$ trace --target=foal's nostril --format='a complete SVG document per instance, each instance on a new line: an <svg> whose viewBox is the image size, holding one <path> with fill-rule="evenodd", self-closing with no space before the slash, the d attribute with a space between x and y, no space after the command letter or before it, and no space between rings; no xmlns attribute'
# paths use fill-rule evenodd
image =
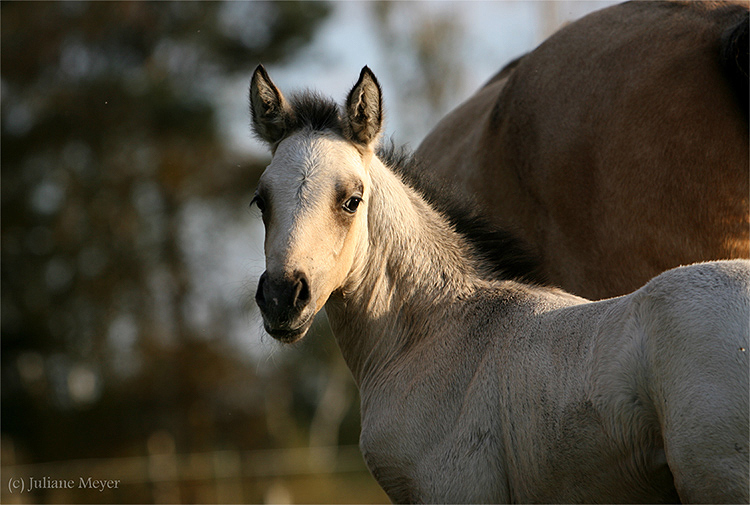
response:
<svg viewBox="0 0 750 505"><path fill-rule="evenodd" d="M265 295L264 293L265 289L265 285L267 277L267 272L264 272L261 276L259 280L255 297L257 305L262 309L265 305Z"/></svg>
<svg viewBox="0 0 750 505"><path fill-rule="evenodd" d="M255 298L258 307L267 315L274 314L279 315L288 311L300 311L308 305L311 299L311 294L309 282L306 274L298 271L290 278L288 277L284 280L276 280L265 271L259 279Z"/></svg>
<svg viewBox="0 0 750 505"><path fill-rule="evenodd" d="M306 275L302 272L297 272L297 279L295 285L296 294L295 299L295 303L299 308L306 306L310 302L311 296L309 287L309 283Z"/></svg>

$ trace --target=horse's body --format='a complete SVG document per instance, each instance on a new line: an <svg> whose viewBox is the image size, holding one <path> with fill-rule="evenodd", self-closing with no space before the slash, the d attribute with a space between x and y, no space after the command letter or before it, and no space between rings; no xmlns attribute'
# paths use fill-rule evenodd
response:
<svg viewBox="0 0 750 505"><path fill-rule="evenodd" d="M512 227L533 248L550 283L592 300L629 293L662 271L683 264L709 260L750 257L748 122L748 2L737 5L714 2L631 2L600 10L563 28L530 53L512 63L463 104L445 117L423 141L416 153L431 170L451 180L453 186L475 196L484 213L499 226Z"/></svg>
<svg viewBox="0 0 750 505"><path fill-rule="evenodd" d="M707 263L667 271L630 295L594 303L556 289L523 284L494 274L518 266L516 252L497 250L498 265L490 265L473 238L461 232L442 214L373 151L381 125L381 90L367 68L349 95L343 114L333 103L309 95L288 102L259 67L250 86L255 132L270 144L275 156L260 180L255 200L263 212L267 269L255 294L269 334L286 343L304 337L315 313L325 306L333 331L362 395L361 447L369 469L395 502L666 502L748 502L748 322L750 318L750 263L742 261Z"/></svg>

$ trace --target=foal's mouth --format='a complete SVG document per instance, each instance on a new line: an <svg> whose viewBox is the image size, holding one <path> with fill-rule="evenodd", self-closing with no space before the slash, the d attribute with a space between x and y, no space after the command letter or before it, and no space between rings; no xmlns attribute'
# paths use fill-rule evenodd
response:
<svg viewBox="0 0 750 505"><path fill-rule="evenodd" d="M285 327L271 327L264 319L264 327L267 333L277 340L283 343L288 344L296 342L300 340L304 337L311 326L316 313L312 313L304 319L302 323L293 328Z"/></svg>

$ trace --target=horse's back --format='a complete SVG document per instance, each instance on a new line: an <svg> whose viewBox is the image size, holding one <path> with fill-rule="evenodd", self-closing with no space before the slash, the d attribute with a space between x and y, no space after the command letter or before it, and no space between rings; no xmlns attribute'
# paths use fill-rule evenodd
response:
<svg viewBox="0 0 750 505"><path fill-rule="evenodd" d="M551 282L579 295L594 299L632 292L658 273L683 263L750 256L748 228L748 115L742 102L742 68L732 74L731 57L743 48L742 22L747 22L747 4L634 2L599 11L563 29L491 81L474 96L439 123L418 149L418 155L469 193L474 193L496 223L513 228L536 250Z"/></svg>
<svg viewBox="0 0 750 505"><path fill-rule="evenodd" d="M683 502L748 502L748 470L749 365L748 361L750 325L750 261L732 261L700 264L671 270L657 277L633 295L639 305L638 318L645 337L643 354L647 362L645 368L649 377L649 395L658 417L668 463L673 474L678 492Z"/></svg>

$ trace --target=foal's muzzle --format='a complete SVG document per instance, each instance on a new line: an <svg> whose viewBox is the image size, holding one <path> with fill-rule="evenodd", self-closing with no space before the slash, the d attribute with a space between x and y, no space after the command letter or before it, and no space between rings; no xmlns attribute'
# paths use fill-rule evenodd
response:
<svg viewBox="0 0 750 505"><path fill-rule="evenodd" d="M315 313L308 309L311 299L309 280L304 272L297 271L290 276L274 276L265 271L260 278L256 294L256 302L260 309L263 316L265 329L271 336L283 342L293 342L304 336L312 323Z"/></svg>

